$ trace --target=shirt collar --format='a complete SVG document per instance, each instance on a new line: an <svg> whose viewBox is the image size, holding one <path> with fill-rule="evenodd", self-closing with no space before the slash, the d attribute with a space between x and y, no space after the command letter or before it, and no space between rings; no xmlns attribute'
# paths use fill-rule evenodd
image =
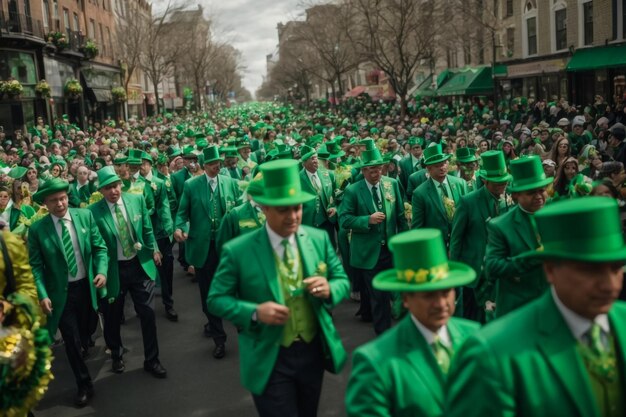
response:
<svg viewBox="0 0 626 417"><path fill-rule="evenodd" d="M147 175L143 177L146 179L146 180L151 181L153 176L152 171L149 171Z"/></svg>
<svg viewBox="0 0 626 417"><path fill-rule="evenodd" d="M107 200L106 201L108 205L110 210L114 210L115 206L119 205L122 206L123 206L123 202L121 196L120 199L116 202L118 203L112 203Z"/></svg>
<svg viewBox="0 0 626 417"><path fill-rule="evenodd" d="M374 187L379 187L380 185L380 181L375 185L374 185L370 183L366 180L365 181L367 185L369 190L372 191L370 190Z"/></svg>
<svg viewBox="0 0 626 417"><path fill-rule="evenodd" d="M206 177L208 183L211 184L211 180L214 180L215 182L216 185L218 181L218 176L217 176L213 178L209 177L208 174L205 173L205 177Z"/></svg>
<svg viewBox="0 0 626 417"><path fill-rule="evenodd" d="M447 347L452 347L452 346L449 334L447 330L447 326L442 326L436 333L427 328L419 322L419 321L412 313L410 316L413 322L426 341L429 346L433 344L435 340L435 336L438 336L442 344Z"/></svg>
<svg viewBox="0 0 626 417"><path fill-rule="evenodd" d="M593 321L579 315L567 307L563 303L559 298L553 286L551 288L551 294L558 310L559 310L568 327L576 339L579 340L586 334L594 322L599 325L606 334L610 334L610 326L608 320L608 316L605 314L597 315Z"/></svg>
<svg viewBox="0 0 626 417"><path fill-rule="evenodd" d="M67 220L71 222L71 217L69 213L69 209L68 209L63 217L58 217L52 214L51 215L54 221L55 225L57 225L60 220L63 219Z"/></svg>
<svg viewBox="0 0 626 417"><path fill-rule="evenodd" d="M282 242L285 238L281 236L275 232L270 228L269 224L266 223L266 228L270 242L271 246L275 251L282 246ZM292 234L287 238L291 246L295 246L295 234Z"/></svg>
<svg viewBox="0 0 626 417"><path fill-rule="evenodd" d="M431 177L433 181L434 183L435 181L435 185L439 185L440 184L444 185L448 185L447 175L446 175L443 180L444 181L440 182Z"/></svg>

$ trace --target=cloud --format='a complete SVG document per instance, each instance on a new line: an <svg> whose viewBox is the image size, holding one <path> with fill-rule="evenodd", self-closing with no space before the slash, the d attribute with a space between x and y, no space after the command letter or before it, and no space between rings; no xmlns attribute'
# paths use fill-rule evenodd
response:
<svg viewBox="0 0 626 417"><path fill-rule="evenodd" d="M278 37L276 27L279 22L286 22L294 19L298 12L298 0L223 0L213 1L203 0L203 5L213 20L216 26L216 36L229 42L242 53L243 65L246 68L243 81L244 86L254 94L255 90L261 85L266 72L266 55L275 52L278 42Z"/></svg>

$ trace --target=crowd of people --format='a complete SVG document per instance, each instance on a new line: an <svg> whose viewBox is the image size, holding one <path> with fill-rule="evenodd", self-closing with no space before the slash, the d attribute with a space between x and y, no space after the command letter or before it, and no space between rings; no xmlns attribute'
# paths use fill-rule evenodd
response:
<svg viewBox="0 0 626 417"><path fill-rule="evenodd" d="M222 320L229 320L237 327L242 385L251 392L260 416L317 416L324 371L340 372L349 356L333 323L332 308L349 297L358 303L358 319L372 323L374 340L354 351L345 407L349 416L536 415L619 416L626 411L624 401L626 328L621 300L625 218L626 108L614 112L599 96L594 104L580 109L562 99L549 102L520 98L494 108L490 102L442 103L411 100L405 116L396 103L373 102L365 94L336 106L321 101L310 109L275 103L256 103L138 120L97 122L81 129L64 116L50 127L40 118L28 131L0 137L0 222L4 225L0 314L0 414L24 416L43 395L50 376L50 344L61 336L77 388L75 406L84 407L95 392L86 361L100 322L113 373L125 372L124 347L120 330L128 297L140 319L146 373L165 379L168 371L160 361L154 303L157 287L167 320L178 321L172 288L175 261L198 283L204 334L213 340L212 356L219 360L227 354L227 337Z"/></svg>

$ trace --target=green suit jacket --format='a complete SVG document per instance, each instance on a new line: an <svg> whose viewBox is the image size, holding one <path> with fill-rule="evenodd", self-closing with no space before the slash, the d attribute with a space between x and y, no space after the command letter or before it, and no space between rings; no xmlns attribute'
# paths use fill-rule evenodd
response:
<svg viewBox="0 0 626 417"><path fill-rule="evenodd" d="M257 214L257 210L252 205L249 200L242 205L235 207L222 218L222 221L217 233L216 240L216 245L219 252L225 243L240 235L249 233L263 226L265 222L261 220Z"/></svg>
<svg viewBox="0 0 626 417"><path fill-rule="evenodd" d="M495 206L495 200L487 189L484 187L465 195L461 198L452 223L452 229L450 241L450 259L468 264L476 271L479 277L482 273L487 241L487 224L491 219L496 217ZM470 286L475 286L476 282Z"/></svg>
<svg viewBox="0 0 626 417"><path fill-rule="evenodd" d="M212 220L218 222L218 228L222 218L212 219L213 214L210 206L209 191L209 185L206 174L189 179L185 184L183 193L180 199L175 225L175 229L179 229L189 234L185 244L185 253L187 262L192 266L200 267L204 265L210 248ZM220 207L223 214L227 213L239 203L240 191L237 180L219 174L217 187Z"/></svg>
<svg viewBox="0 0 626 417"><path fill-rule="evenodd" d="M173 190L178 201L182 195L185 182L192 177L188 169L184 167L178 171L170 175Z"/></svg>
<svg viewBox="0 0 626 417"><path fill-rule="evenodd" d="M444 390L445 376L435 359L432 349L417 328L409 314L398 325L374 340L354 351L352 373L347 387L346 400L347 415L351 417L385 417L444 416ZM453 351L457 351L468 336L478 330L479 324L463 319L451 318L447 325Z"/></svg>
<svg viewBox="0 0 626 417"><path fill-rule="evenodd" d="M82 202L86 207L92 194L97 190L95 184L90 180L87 185L83 186L77 191L77 182L75 181L70 184L68 194L70 207L80 207Z"/></svg>
<svg viewBox="0 0 626 417"><path fill-rule="evenodd" d="M153 175L150 180L144 179L147 182L146 191L152 194L155 209L150 217L152 222L154 236L157 240L171 236L173 233L173 222L170 209L166 186L163 180Z"/></svg>
<svg viewBox="0 0 626 417"><path fill-rule="evenodd" d="M128 220L133 229L132 234L141 245L141 249L137 251L137 255L144 270L150 279L155 280L157 273L156 266L153 259L154 252L158 250L152 228L151 221L146 208L144 199L141 195L127 194L123 193L121 197L126 211ZM120 287L117 251L117 245L118 233L114 219L105 198L89 207L95 217L99 229L108 249L109 263L107 279L107 290L109 299L116 298L119 294Z"/></svg>
<svg viewBox="0 0 626 417"><path fill-rule="evenodd" d="M369 224L370 215L377 211L374 206L372 195L364 178L347 187L343 195L343 199L339 209L340 224L343 229L351 230L350 255L350 265L357 268L368 269L373 269L377 262L380 253L381 243L385 238L382 227L386 227L386 240L409 228L404 214L404 206L398 182L394 179L382 176L379 187L386 217L384 224L375 225Z"/></svg>
<svg viewBox="0 0 626 417"><path fill-rule="evenodd" d="M35 281L39 300L49 298L52 303L52 314L48 318L46 326L53 341L60 319L63 312L67 296L68 268L63 245L56 229L51 215L48 215L32 224L29 231L28 244L30 263ZM97 302L98 296L103 297L107 296L106 289L97 290L92 281L97 274L104 274L109 279L107 268L109 264L107 257L107 249L92 213L86 209L68 208L78 240L90 288L92 305L95 311L98 307Z"/></svg>
<svg viewBox="0 0 626 417"><path fill-rule="evenodd" d="M164 181L164 183L166 190L169 202L170 211L172 222L172 226L175 219L176 213L178 206L178 200L173 187L171 176L166 176L161 173L157 171L157 172L152 174L155 175L160 179Z"/></svg>
<svg viewBox="0 0 626 417"><path fill-rule="evenodd" d="M417 169L413 163L413 159L411 154L408 155L401 159L398 164L400 169L399 178L398 178L403 188L406 189L408 184L408 180L410 176L414 173L422 170L422 169L418 161L418 167Z"/></svg>
<svg viewBox="0 0 626 417"><path fill-rule="evenodd" d="M453 360L448 381L446 400L446 415L450 417L531 417L569 416L574 417L600 417L592 391L589 377L577 349L577 342L555 304L552 294L548 291L538 299L503 318L494 321L468 339ZM622 377L626 376L626 304L618 300L609 313L610 326L616 342L617 363Z"/></svg>
<svg viewBox="0 0 626 417"><path fill-rule="evenodd" d="M496 306L496 316L499 317L538 297L549 287L545 277L540 263L521 263L511 258L539 247L534 229L525 213L517 205L504 215L498 217L487 224L488 237L485 261L485 272L488 281L497 285Z"/></svg>
<svg viewBox="0 0 626 417"><path fill-rule="evenodd" d="M337 219L337 215L330 217L327 216L327 210L335 206L334 198L336 186L332 172L319 169L316 174L321 183L321 190L319 195L318 195L309 178L304 168L300 172L300 178L302 190L317 196L316 199L307 202L303 204L302 219L302 224L315 227L319 227L326 222L336 223Z"/></svg>
<svg viewBox="0 0 626 417"><path fill-rule="evenodd" d="M250 320L258 304L269 301L284 304L284 298L278 280L274 257L266 228L261 228L255 231L237 238L226 244L223 248L218 269L214 277L207 300L207 306L211 313L230 321L239 328L240 372L243 386L254 394L259 395L263 392L275 364L279 351L284 326L272 326ZM319 275L319 268L324 263L326 267L326 277L329 281L331 297L325 301L310 296L310 300L319 324L319 331L326 349L327 359L336 371L340 371L347 358L347 354L333 323L330 310L348 296L349 282L339 260L325 231L305 226L301 226L296 234L296 238L303 263L304 277Z"/></svg>
<svg viewBox="0 0 626 417"><path fill-rule="evenodd" d="M414 192L418 187L429 179L429 175L427 169L422 169L422 170L415 172L408 177L407 185L405 189L406 195L406 200L411 203L412 200L412 196Z"/></svg>
<svg viewBox="0 0 626 417"><path fill-rule="evenodd" d="M452 227L452 223L449 219L445 209L441 198L440 198L433 180L429 178L413 192L412 199L412 228L416 229L421 228L435 228L441 230L444 240L448 241ZM467 183L460 178L448 175L447 179L452 194L451 198L454 200L456 208L460 202L461 197L467 193Z"/></svg>

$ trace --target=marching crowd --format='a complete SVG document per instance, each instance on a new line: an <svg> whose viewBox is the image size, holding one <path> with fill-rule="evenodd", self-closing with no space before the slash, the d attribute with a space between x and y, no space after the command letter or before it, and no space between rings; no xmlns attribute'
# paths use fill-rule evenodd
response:
<svg viewBox="0 0 626 417"><path fill-rule="evenodd" d="M345 404L348 416L554 416L623 416L626 375L626 305L620 302L626 249L624 244L626 136L626 108L611 109L600 96L593 105L578 109L562 99L550 102L518 99L498 104L496 119L492 102L434 103L411 101L405 116L395 103L371 102L365 94L333 107L322 101L310 110L270 102L217 108L205 113L167 114L147 119L89 124L83 131L64 115L51 127L39 118L33 127L7 138L0 132L0 221L4 226L0 241L0 415L25 416L43 395L52 376L50 345L60 333L77 388L75 406L85 407L95 391L85 362L100 322L113 373L125 372L122 332L125 302L132 302L140 321L146 372L159 379L168 375L160 360L155 313L155 290L159 288L166 318L177 322L172 279L176 261L198 282L204 334L213 340L212 356L219 360L227 354L227 338L222 319L237 326L242 385L251 392L259 416L317 416L324 371L338 373L350 358L333 323L332 308L349 297L358 302L357 317L372 324L374 339L354 351Z"/></svg>

